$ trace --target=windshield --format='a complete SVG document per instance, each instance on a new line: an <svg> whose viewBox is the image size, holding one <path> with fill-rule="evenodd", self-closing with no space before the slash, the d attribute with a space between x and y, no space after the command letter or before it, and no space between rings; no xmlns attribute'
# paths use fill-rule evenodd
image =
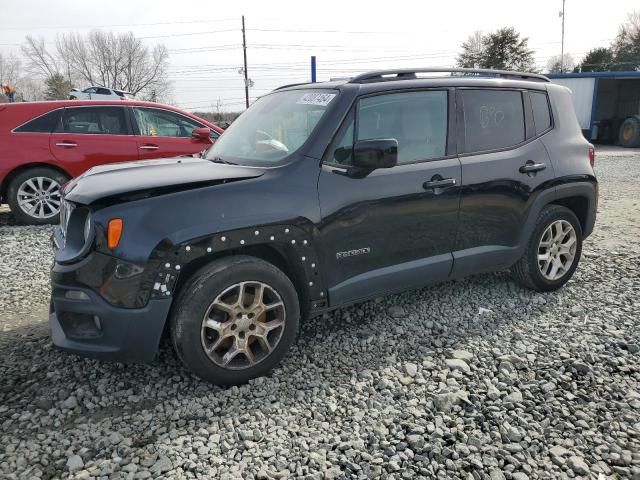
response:
<svg viewBox="0 0 640 480"><path fill-rule="evenodd" d="M338 95L336 90L299 90L278 92L259 99L231 125L206 154L208 160L239 164L258 165L276 163L299 149L309 137L331 102Z"/></svg>

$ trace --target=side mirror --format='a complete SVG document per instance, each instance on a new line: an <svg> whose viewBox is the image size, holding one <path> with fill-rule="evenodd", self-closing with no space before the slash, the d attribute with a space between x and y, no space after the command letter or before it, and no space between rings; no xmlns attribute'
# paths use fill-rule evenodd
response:
<svg viewBox="0 0 640 480"><path fill-rule="evenodd" d="M353 154L353 166L363 170L372 171L381 168L389 168L393 167L397 164L398 144L397 139L372 139L359 141L355 144Z"/></svg>
<svg viewBox="0 0 640 480"><path fill-rule="evenodd" d="M197 128L192 131L192 136L196 138L203 139L210 139L211 129L207 127L200 127L202 128Z"/></svg>

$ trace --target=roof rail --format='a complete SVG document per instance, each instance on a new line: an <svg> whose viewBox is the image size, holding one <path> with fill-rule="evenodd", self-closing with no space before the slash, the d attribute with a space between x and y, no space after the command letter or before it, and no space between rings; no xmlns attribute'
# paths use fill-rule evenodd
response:
<svg viewBox="0 0 640 480"><path fill-rule="evenodd" d="M271 91L275 91L291 87L309 84L313 82L301 82L299 83L295 83L283 85L275 88Z"/></svg>
<svg viewBox="0 0 640 480"><path fill-rule="evenodd" d="M495 77L499 78L538 81L550 82L549 78L541 74L499 70L485 69L457 68L424 68L412 69L399 69L372 71L353 77L348 83L362 83L391 80L417 79L416 73L442 73L461 74L458 76L467 76L471 77L476 76ZM395 75L394 77L384 78L391 75Z"/></svg>

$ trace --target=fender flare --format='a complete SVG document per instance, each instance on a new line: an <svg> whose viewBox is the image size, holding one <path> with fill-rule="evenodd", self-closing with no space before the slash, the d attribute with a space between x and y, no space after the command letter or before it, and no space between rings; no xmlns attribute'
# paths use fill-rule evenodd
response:
<svg viewBox="0 0 640 480"><path fill-rule="evenodd" d="M278 223L237 229L220 232L177 244L170 244L166 241L160 243L152 253L148 265L148 274L139 286L149 298L171 298L181 275L187 266L195 262L199 265L205 263L207 258L211 260L252 247L268 247L284 253L286 264L299 280L298 289L304 288L303 292L298 292L301 297L309 300L311 310L321 310L327 305L327 292L319 261L319 255L313 240L315 229L310 230L308 225L299 225Z"/></svg>
<svg viewBox="0 0 640 480"><path fill-rule="evenodd" d="M522 234L519 241L519 253L521 254L525 247L535 227L537 218L544 207L560 200L573 197L581 197L586 198L588 205L587 214L583 228L583 238L588 237L594 229L597 208L598 190L597 183L593 177L589 177L578 180L560 184L555 186L555 188L542 191L536 198L530 207Z"/></svg>

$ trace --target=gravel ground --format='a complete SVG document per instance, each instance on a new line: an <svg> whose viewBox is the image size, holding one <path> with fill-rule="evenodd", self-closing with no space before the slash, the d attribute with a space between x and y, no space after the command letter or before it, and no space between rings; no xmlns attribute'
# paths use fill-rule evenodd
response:
<svg viewBox="0 0 640 480"><path fill-rule="evenodd" d="M640 153L630 156L599 154L597 171L602 186L597 230L585 245L583 260L573 280L562 291L542 295L519 288L503 273L481 276L381 299L334 312L306 323L292 352L271 375L241 387L221 388L202 383L189 374L165 344L157 361L144 365L107 364L68 355L52 349L46 332L47 274L50 262L49 227L11 227L10 215L1 212L0 329L0 478L142 479L147 478L460 478L464 479L591 478L640 478L640 215Z"/></svg>

